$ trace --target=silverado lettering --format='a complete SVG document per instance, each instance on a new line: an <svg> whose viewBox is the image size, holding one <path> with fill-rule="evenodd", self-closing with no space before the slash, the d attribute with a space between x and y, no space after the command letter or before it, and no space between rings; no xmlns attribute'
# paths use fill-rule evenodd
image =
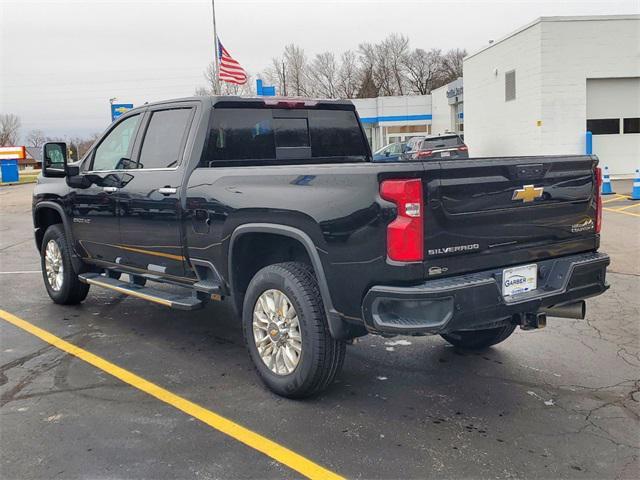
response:
<svg viewBox="0 0 640 480"><path fill-rule="evenodd" d="M480 244L471 244L469 245L462 245L449 247L430 249L428 250L428 254L431 255L445 254L459 252L467 251L471 251L480 249Z"/></svg>

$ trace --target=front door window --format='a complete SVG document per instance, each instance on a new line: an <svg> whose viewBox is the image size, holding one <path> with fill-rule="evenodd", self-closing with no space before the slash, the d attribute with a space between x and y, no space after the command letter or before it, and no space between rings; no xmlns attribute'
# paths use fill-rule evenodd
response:
<svg viewBox="0 0 640 480"><path fill-rule="evenodd" d="M126 118L121 121L101 142L95 151L91 170L96 171L117 170L131 168L132 164L130 156L130 151L137 127L140 120L140 114Z"/></svg>

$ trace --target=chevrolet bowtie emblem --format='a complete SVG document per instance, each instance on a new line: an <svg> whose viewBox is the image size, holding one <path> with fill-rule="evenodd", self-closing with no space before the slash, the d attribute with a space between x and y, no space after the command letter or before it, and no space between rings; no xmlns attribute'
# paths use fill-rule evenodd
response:
<svg viewBox="0 0 640 480"><path fill-rule="evenodd" d="M526 185L520 189L516 189L513 194L512 200L521 200L525 203L533 202L535 199L540 198L543 194L544 187L534 187L534 185Z"/></svg>

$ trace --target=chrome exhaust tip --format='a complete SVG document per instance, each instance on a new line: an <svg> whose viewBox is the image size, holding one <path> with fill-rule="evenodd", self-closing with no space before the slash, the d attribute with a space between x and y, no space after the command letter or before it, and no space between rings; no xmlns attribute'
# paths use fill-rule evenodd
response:
<svg viewBox="0 0 640 480"><path fill-rule="evenodd" d="M577 319L581 320L585 318L586 314L586 304L584 300L576 302L558 306L554 306L546 308L541 309L540 312L544 313L549 316L554 317Z"/></svg>

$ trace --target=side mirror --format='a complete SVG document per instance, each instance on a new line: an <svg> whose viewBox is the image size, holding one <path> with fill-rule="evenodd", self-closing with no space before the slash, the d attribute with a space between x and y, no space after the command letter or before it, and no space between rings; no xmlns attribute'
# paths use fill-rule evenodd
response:
<svg viewBox="0 0 640 480"><path fill-rule="evenodd" d="M390 151L388 150L386 152L385 150L385 155L387 158L390 154Z"/></svg>
<svg viewBox="0 0 640 480"><path fill-rule="evenodd" d="M48 142L43 145L42 155L43 161L43 176L48 177L66 177L67 151L67 145L63 142Z"/></svg>

